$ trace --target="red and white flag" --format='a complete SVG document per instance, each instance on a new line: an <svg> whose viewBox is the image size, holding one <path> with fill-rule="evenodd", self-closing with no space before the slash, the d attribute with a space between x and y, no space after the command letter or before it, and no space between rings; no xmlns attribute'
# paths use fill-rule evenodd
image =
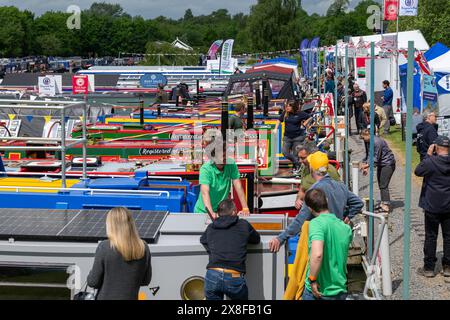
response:
<svg viewBox="0 0 450 320"><path fill-rule="evenodd" d="M422 72L427 75L431 75L431 68L430 68L426 59L422 52L418 51L416 51L415 56L415 60L416 62L419 66Z"/></svg>

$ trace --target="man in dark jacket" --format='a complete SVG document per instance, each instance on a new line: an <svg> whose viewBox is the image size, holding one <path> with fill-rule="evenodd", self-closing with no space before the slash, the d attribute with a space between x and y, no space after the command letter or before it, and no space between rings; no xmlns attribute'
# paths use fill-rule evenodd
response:
<svg viewBox="0 0 450 320"><path fill-rule="evenodd" d="M354 113L357 130L357 133L360 134L360 132L363 128L363 106L367 101L367 97L366 92L360 89L358 84L355 83L353 86L354 90L352 94L351 95L351 102L349 102L349 109L352 105L354 108Z"/></svg>
<svg viewBox="0 0 450 320"><path fill-rule="evenodd" d="M450 277L450 159L449 155L450 139L444 136L438 136L434 144L429 147L426 157L415 169L415 174L420 177L424 177L422 189L419 202L419 206L425 211L425 232L424 255L424 265L423 269L419 270L421 274L427 277L435 277L436 250L439 227L441 225L443 235L444 253L442 261L444 277Z"/></svg>
<svg viewBox="0 0 450 320"><path fill-rule="evenodd" d="M430 146L435 140L438 136L437 130L438 130L436 122L436 114L433 112L424 112L423 117L424 121L417 126L417 150L420 155L421 162L425 157Z"/></svg>
<svg viewBox="0 0 450 320"><path fill-rule="evenodd" d="M209 255L209 262L207 266L207 271L205 279L205 296L207 300L223 300L225 295L232 300L248 300L248 290L244 276L246 272L246 266L247 244L256 244L260 243L260 235L246 220L240 219L237 215L237 210L232 200L226 199L219 204L218 211L218 218L209 225L199 240L205 247Z"/></svg>

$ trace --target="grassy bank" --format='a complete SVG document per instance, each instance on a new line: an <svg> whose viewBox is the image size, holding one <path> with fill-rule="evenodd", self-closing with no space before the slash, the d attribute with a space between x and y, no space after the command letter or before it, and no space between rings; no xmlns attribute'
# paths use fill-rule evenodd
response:
<svg viewBox="0 0 450 320"><path fill-rule="evenodd" d="M398 161L403 165L405 165L406 153L406 141L402 141L402 134L400 125L399 126L391 127L390 134L384 136L385 139L389 144L391 148L396 154L398 157ZM420 158L414 145L412 148L412 169L413 171L420 162Z"/></svg>

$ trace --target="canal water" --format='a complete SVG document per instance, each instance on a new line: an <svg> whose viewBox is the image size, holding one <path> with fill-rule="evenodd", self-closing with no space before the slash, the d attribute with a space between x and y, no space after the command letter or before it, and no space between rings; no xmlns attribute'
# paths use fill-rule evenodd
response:
<svg viewBox="0 0 450 320"><path fill-rule="evenodd" d="M71 292L66 286L67 280L69 276L66 272L66 268L19 267L9 266L0 266L0 300L69 300L71 297ZM365 283L366 277L364 270L360 265L357 266L353 265L348 267L348 288L349 294L360 295L363 291Z"/></svg>

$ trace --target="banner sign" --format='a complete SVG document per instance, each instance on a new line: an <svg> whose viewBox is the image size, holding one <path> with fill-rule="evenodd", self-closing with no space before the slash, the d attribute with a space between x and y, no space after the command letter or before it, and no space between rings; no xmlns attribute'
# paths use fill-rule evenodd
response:
<svg viewBox="0 0 450 320"><path fill-rule="evenodd" d="M89 79L87 75L78 75L72 77L72 90L73 94L88 94L89 90Z"/></svg>
<svg viewBox="0 0 450 320"><path fill-rule="evenodd" d="M47 75L38 78L38 90L40 95L49 96L54 96L57 94L61 94L62 92L62 76L58 75L57 76L53 75Z"/></svg>
<svg viewBox="0 0 450 320"><path fill-rule="evenodd" d="M147 73L149 74L144 74L140 79L140 86L143 88L157 88L160 84L165 86L166 84L167 86L167 79L163 74L159 73Z"/></svg>
<svg viewBox="0 0 450 320"><path fill-rule="evenodd" d="M216 40L211 46L209 50L208 51L208 55L207 53L208 59L213 60L217 59L217 53L222 45L223 44L223 40Z"/></svg>
<svg viewBox="0 0 450 320"><path fill-rule="evenodd" d="M234 41L234 39L229 39L224 42L222 49L220 68L221 72L229 73L233 73L234 72L233 68L232 57L232 53Z"/></svg>
<svg viewBox="0 0 450 320"><path fill-rule="evenodd" d="M317 38L313 38L310 43L311 55L310 61L312 70L314 70L317 68L318 60L318 50L320 39L320 37L315 37ZM314 74L310 74L311 78L313 75Z"/></svg>
<svg viewBox="0 0 450 320"><path fill-rule="evenodd" d="M307 39L305 39L301 42L300 47L300 52L302 67L302 73L305 78L309 78L308 62L307 49L309 45L309 40Z"/></svg>
<svg viewBox="0 0 450 320"><path fill-rule="evenodd" d="M398 0L384 0L384 20L390 21L395 20L397 20L398 8L399 4Z"/></svg>
<svg viewBox="0 0 450 320"><path fill-rule="evenodd" d="M424 74L423 77L423 99L427 101L437 102L438 98L438 95L436 81L434 77L429 75Z"/></svg>
<svg viewBox="0 0 450 320"><path fill-rule="evenodd" d="M436 73L437 78L439 87L438 89L439 93L444 94L449 94L450 92L450 74L448 74Z"/></svg>
<svg viewBox="0 0 450 320"><path fill-rule="evenodd" d="M400 16L417 16L418 12L418 1L420 0L400 0L399 15Z"/></svg>

